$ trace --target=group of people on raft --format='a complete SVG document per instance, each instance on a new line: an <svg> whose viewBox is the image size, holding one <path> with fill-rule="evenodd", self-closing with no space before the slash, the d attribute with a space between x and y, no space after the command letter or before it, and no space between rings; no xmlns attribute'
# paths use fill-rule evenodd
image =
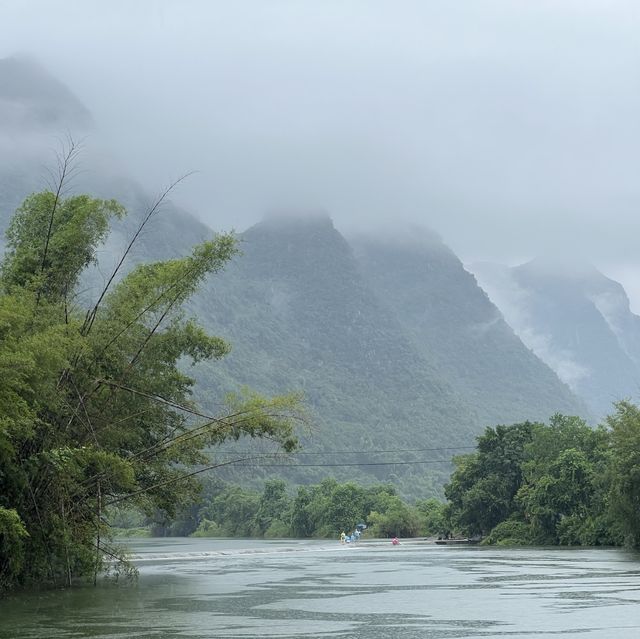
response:
<svg viewBox="0 0 640 639"><path fill-rule="evenodd" d="M348 535L343 531L341 532L340 537L340 544L348 544L357 542L359 540L362 533L367 526L363 523L361 523L356 526L354 532ZM397 537L394 537L391 542L394 545L398 545L399 541Z"/></svg>
<svg viewBox="0 0 640 639"><path fill-rule="evenodd" d="M352 533L348 535L343 531L341 532L340 537L340 544L350 543L354 543L358 541L362 533L368 526L364 523L360 523L356 525L355 529Z"/></svg>
<svg viewBox="0 0 640 639"><path fill-rule="evenodd" d="M348 535L343 531L341 532L340 539L341 544L350 543L354 543L358 541L362 533L360 529L356 528L354 532Z"/></svg>

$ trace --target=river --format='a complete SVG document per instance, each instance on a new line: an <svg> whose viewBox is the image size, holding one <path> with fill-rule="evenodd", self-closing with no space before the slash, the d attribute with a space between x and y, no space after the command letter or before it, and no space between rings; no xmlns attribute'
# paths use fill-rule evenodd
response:
<svg viewBox="0 0 640 639"><path fill-rule="evenodd" d="M410 540L394 547L387 543L363 542L351 547L328 541L265 541L186 539L129 541L141 574L136 582L82 587L69 590L21 593L0 602L0 639L68 638L125 639L195 639L233 637L346 637L417 639L485 638L516 639L564 636L594 639L637 639L640 635L640 556L614 549L501 549L478 547L442 547Z"/></svg>

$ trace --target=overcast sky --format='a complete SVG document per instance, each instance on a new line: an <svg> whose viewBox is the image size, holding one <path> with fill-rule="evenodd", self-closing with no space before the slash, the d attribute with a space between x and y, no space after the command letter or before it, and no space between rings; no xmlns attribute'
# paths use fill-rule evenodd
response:
<svg viewBox="0 0 640 639"><path fill-rule="evenodd" d="M342 231L414 221L435 228L465 261L491 260L515 263L548 251L588 257L606 273L623 281L640 311L640 2L603 0L387 0L225 0L81 0L0 0L0 57L21 53L35 56L89 107L98 125L100 138L134 175L154 189L192 168L200 172L183 185L176 198L214 227L244 229L271 207L326 208Z"/></svg>

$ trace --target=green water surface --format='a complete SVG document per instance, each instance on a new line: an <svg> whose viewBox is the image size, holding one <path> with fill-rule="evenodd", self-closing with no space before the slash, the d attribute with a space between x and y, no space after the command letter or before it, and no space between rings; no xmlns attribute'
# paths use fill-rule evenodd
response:
<svg viewBox="0 0 640 639"><path fill-rule="evenodd" d="M582 637L592 639L640 639L640 557L614 549L498 549L474 547L442 547L420 542L405 542L395 548L387 543L361 543L353 548L333 542L264 541L188 539L161 540L143 539L130 542L140 570L138 582L79 587L72 590L22 593L0 601L0 639L79 638L123 639L128 637L166 639L183 638L256 637L471 638Z"/></svg>

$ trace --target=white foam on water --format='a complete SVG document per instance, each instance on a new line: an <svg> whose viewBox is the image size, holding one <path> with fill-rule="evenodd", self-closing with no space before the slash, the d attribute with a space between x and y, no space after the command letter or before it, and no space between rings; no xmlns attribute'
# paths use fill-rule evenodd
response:
<svg viewBox="0 0 640 639"><path fill-rule="evenodd" d="M358 550L358 544L346 546L332 544L325 546L302 547L296 546L277 548L256 548L230 549L211 551L163 553L153 553L135 554L130 557L131 562L137 564L156 562L191 561L197 561L218 558L276 555L280 555L305 553L338 552L346 550Z"/></svg>
<svg viewBox="0 0 640 639"><path fill-rule="evenodd" d="M168 563L190 561L205 561L218 558L236 558L262 556L272 556L308 553L323 553L350 552L365 549L386 549L391 547L390 541L385 539L371 539L349 544L341 544L335 541L329 541L325 544L317 543L310 545L299 543L292 545L286 545L263 547L223 548L216 550L190 551L178 550L174 551L131 553L128 558L131 563L138 565L157 563ZM437 548L431 540L417 539L408 539L393 547L396 553L408 547L425 546Z"/></svg>

